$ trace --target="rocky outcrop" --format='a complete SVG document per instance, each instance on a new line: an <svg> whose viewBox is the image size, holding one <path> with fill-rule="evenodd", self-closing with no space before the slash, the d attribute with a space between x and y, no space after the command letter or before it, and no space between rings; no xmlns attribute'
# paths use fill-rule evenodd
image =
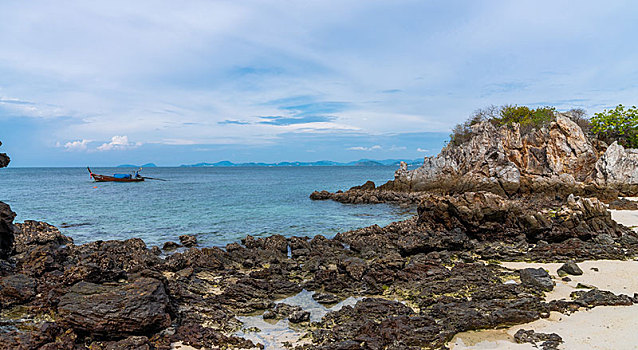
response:
<svg viewBox="0 0 638 350"><path fill-rule="evenodd" d="M605 152L596 163L592 178L599 186L612 186L619 189L621 192L631 194L636 193L635 189L638 187L638 149L626 149L621 145L615 142L609 146Z"/></svg>
<svg viewBox="0 0 638 350"><path fill-rule="evenodd" d="M10 160L9 156L5 153L0 153L0 168L7 167L10 161ZM2 144L2 142L0 142L0 147Z"/></svg>
<svg viewBox="0 0 638 350"><path fill-rule="evenodd" d="M6 259L11 252L13 248L14 234L15 226L13 225L13 221L16 215L7 204L0 201L0 259ZM0 168L8 166L10 159L5 153L0 153ZM0 147L2 144L0 141Z"/></svg>
<svg viewBox="0 0 638 350"><path fill-rule="evenodd" d="M78 333L88 333L109 337L119 338L123 335L140 334L148 334L154 331L163 329L170 325L171 318L168 312L169 299L162 283L156 279L148 278L140 278L132 282L115 285L100 285L88 282L80 282L71 287L69 291L61 297L58 306L58 311L61 323L69 326Z"/></svg>
<svg viewBox="0 0 638 350"><path fill-rule="evenodd" d="M312 199L330 199L350 203L366 203L403 201L409 203L411 199L403 200L395 193L460 193L476 191L487 191L504 196L523 194L561 194L594 195L611 199L621 195L633 195L638 193L638 150L626 149L614 142L609 148L603 143L587 136L568 114L559 114L549 126L523 133L518 124L496 127L489 120L472 126L472 137L461 145L449 144L437 156L425 158L421 167L410 171L404 162L395 173L393 180L377 187L368 184L356 187L344 193L314 192Z"/></svg>
<svg viewBox="0 0 638 350"><path fill-rule="evenodd" d="M444 148L438 156L426 158L422 167L409 172L404 165L396 172L394 181L390 187L395 190L408 191L428 191L459 192L483 190L505 195L509 195L520 192L535 192L563 187L573 187L586 180L594 169L598 156L597 151L578 125L564 115L558 115L550 125L527 134L522 134L517 124L497 128L489 122L480 123L474 126L472 131L473 135L469 141L458 146L450 145Z"/></svg>
<svg viewBox="0 0 638 350"><path fill-rule="evenodd" d="M16 218L16 213L12 211L9 205L0 201L0 259L6 259L13 249L14 239L14 235L15 227L12 221Z"/></svg>

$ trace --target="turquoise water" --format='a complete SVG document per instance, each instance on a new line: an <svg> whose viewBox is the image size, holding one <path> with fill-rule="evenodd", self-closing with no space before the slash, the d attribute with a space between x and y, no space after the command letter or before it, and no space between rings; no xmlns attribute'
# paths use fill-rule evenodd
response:
<svg viewBox="0 0 638 350"><path fill-rule="evenodd" d="M0 200L8 203L17 214L17 223L29 219L48 222L59 227L63 233L72 237L77 244L96 240L142 238L150 245L161 244L169 240L176 241L181 234L196 234L201 244L210 246L221 245L237 241L249 234L257 237L275 234L306 236L321 234L331 237L338 232L376 224L384 225L411 215L405 209L390 205L350 205L327 201L312 201L308 197L312 191L325 189L330 191L343 190L370 180L380 184L393 178L394 167L256 167L252 168L148 168L143 170L143 176L162 178L169 181L147 181L139 183L94 183L85 168L0 168ZM112 168L92 168L95 173L106 175L127 170Z"/></svg>

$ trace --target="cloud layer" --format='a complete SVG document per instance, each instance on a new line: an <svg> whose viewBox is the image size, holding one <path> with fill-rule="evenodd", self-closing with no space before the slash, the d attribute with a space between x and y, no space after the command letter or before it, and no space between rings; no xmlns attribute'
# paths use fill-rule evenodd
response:
<svg viewBox="0 0 638 350"><path fill-rule="evenodd" d="M554 105L559 108L581 107L593 112L621 103L633 104L638 93L638 48L632 44L638 31L638 6L632 1L581 1L577 5L563 1L467 1L447 2L380 1L191 1L183 3L164 1L52 2L42 1L2 2L0 8L0 138L37 144L40 150L123 150L161 154L161 147L199 145L197 149L225 148L224 152L205 154L206 160L215 160L247 145L265 147L287 144L294 138L297 146L321 158L330 158L331 154L318 154L313 140L319 135L330 135L334 141L351 139L367 143L337 145L343 150L376 146L375 137L428 132L445 133L474 110L492 104ZM372 152L389 152L394 144L394 155L418 156L428 140L419 148L396 137ZM66 157L80 157L80 152L64 152ZM252 160L260 160L264 154L256 151ZM293 154L282 150L281 160ZM31 131L20 131L28 124Z"/></svg>

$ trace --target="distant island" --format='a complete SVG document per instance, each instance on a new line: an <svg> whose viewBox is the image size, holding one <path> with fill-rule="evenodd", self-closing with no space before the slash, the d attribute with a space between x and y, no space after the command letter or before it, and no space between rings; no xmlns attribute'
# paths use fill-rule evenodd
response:
<svg viewBox="0 0 638 350"><path fill-rule="evenodd" d="M124 164L116 166L119 168L137 168L141 167L142 168L157 167L157 165L153 163L145 163L147 164L140 165Z"/></svg>
<svg viewBox="0 0 638 350"><path fill-rule="evenodd" d="M184 165L180 165L180 167L288 167L311 166L398 166L402 161L410 165L414 165L419 166L423 164L423 159L411 160L392 159L380 160L361 159L359 160L345 163L325 160L312 162L301 162L297 161L293 162L265 163L258 162L240 163L235 163L228 161L221 161L214 163L208 163L204 162L200 163Z"/></svg>

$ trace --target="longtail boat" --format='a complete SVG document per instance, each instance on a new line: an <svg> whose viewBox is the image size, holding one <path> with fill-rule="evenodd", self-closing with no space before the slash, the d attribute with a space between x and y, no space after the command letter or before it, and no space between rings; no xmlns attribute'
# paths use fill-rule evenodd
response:
<svg viewBox="0 0 638 350"><path fill-rule="evenodd" d="M135 173L135 175L127 174L114 174L113 176L94 174L88 166L87 168L92 179L97 182L139 182L144 181L144 177L140 176L138 172Z"/></svg>

